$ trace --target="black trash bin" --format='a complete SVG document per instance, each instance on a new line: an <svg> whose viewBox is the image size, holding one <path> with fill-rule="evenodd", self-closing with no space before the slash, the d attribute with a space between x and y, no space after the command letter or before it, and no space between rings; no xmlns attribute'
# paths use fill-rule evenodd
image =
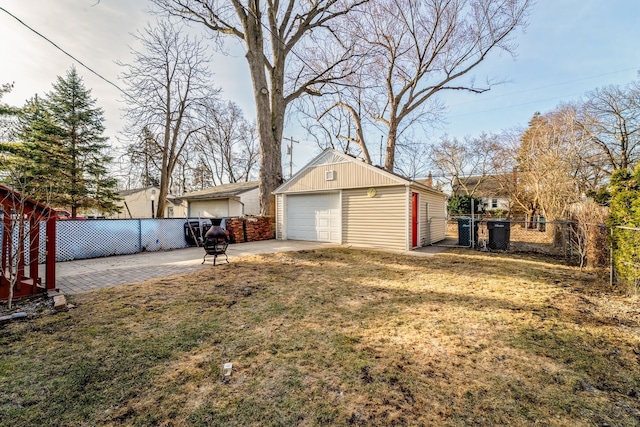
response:
<svg viewBox="0 0 640 427"><path fill-rule="evenodd" d="M489 249L500 250L507 250L509 245L510 237L510 222L502 220L487 220L487 227L489 235L489 240L488 245Z"/></svg>
<svg viewBox="0 0 640 427"><path fill-rule="evenodd" d="M472 218L468 217L459 217L458 220L458 246L471 247L471 228ZM474 226L473 241L476 245L478 241L478 220L474 221Z"/></svg>

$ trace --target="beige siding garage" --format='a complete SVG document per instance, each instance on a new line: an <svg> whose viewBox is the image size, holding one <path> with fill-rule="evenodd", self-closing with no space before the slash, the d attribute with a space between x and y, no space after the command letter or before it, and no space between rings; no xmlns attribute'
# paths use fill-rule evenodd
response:
<svg viewBox="0 0 640 427"><path fill-rule="evenodd" d="M398 185L397 177L381 174L378 168L371 169L370 165L359 162L346 162L342 162L317 165L311 167L301 172L296 181L291 186L287 188L287 192L293 192L306 191L310 188L318 190L333 190L343 188L350 188L376 186Z"/></svg>
<svg viewBox="0 0 640 427"><path fill-rule="evenodd" d="M275 199L276 201L276 239L280 240L284 239L283 230L283 225L284 217L283 213L284 211L284 207L283 203L284 197L282 194L278 194Z"/></svg>
<svg viewBox="0 0 640 427"><path fill-rule="evenodd" d="M227 199L222 200L194 200L189 203L189 216L193 217L220 218L229 216L229 204Z"/></svg>
<svg viewBox="0 0 640 427"><path fill-rule="evenodd" d="M254 215L260 215L260 210L258 194L259 192L259 183L256 181L249 182L242 182L220 185L184 194L181 198L188 202L188 215L192 217L221 218L219 217L234 217Z"/></svg>
<svg viewBox="0 0 640 427"><path fill-rule="evenodd" d="M442 199L442 195L419 188L412 187L411 191L419 193L419 246L426 246L444 239L446 231L446 221L434 220L434 218L440 219L446 216L446 206Z"/></svg>
<svg viewBox="0 0 640 427"><path fill-rule="evenodd" d="M402 186L376 188L376 193L374 197L370 197L366 188L343 190L343 209L342 213L343 233L343 243L373 247L380 247L384 245L386 248L402 250L406 249L407 218L406 205L406 187Z"/></svg>
<svg viewBox="0 0 640 427"><path fill-rule="evenodd" d="M388 172L347 155L333 150L326 150L276 190L276 235L278 239L298 238L337 242L339 236L341 244L400 250L408 250L440 241L446 236L440 223L430 221L432 217L444 215L446 196L433 188ZM305 202L289 210L288 199ZM339 197L328 200L326 194L333 194ZM322 229L322 222L329 224L328 231ZM417 212L414 216L413 208L415 199ZM336 213L340 221L334 221ZM320 237L324 233L331 238ZM301 214L296 217L296 210Z"/></svg>

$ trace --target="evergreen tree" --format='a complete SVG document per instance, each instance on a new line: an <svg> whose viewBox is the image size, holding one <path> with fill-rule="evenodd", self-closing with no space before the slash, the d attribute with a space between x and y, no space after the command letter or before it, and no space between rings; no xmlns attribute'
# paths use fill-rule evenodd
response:
<svg viewBox="0 0 640 427"><path fill-rule="evenodd" d="M116 191L116 180L108 175L107 166L112 158L105 154L108 147L107 138L103 136L104 128L103 110L96 107L96 99L91 97L91 91L85 88L84 83L73 66L64 78L59 76L53 86L53 90L45 97L44 104L54 127L49 136L55 137L47 141L57 144L50 162L43 161L43 171L56 170L52 184L57 204L70 208L74 218L78 208L97 208L104 212L110 212L116 209L114 202L118 197Z"/></svg>
<svg viewBox="0 0 640 427"><path fill-rule="evenodd" d="M4 95L5 94L10 92L12 88L12 84L1 84L0 87L0 116L4 116L9 115L15 113L15 109L1 102Z"/></svg>
<svg viewBox="0 0 640 427"><path fill-rule="evenodd" d="M472 212L472 201L473 199L474 214L482 213L483 209L483 204L481 199L468 195L459 195L449 198L447 207L449 214L454 215L470 215Z"/></svg>
<svg viewBox="0 0 640 427"><path fill-rule="evenodd" d="M75 218L78 208L96 208L105 213L110 213L118 209L115 203L119 198L116 192L116 180L108 175L107 167L112 158L105 154L109 147L104 136L103 111L95 106L96 100L91 97L91 91L87 89L73 66L64 77L58 77L51 92L43 99L36 96L27 102L24 107L13 111L17 118L12 134L15 141L0 143L0 152L3 156L1 170L3 180L27 195L51 206L69 208Z"/></svg>
<svg viewBox="0 0 640 427"><path fill-rule="evenodd" d="M36 98L28 103L23 109L0 103L0 127L1 131L0 152L0 181L11 186L20 192L31 197L35 194L31 193L32 187L27 188L25 184L31 181L33 174L30 170L31 167L37 160L36 156L30 154L31 145L27 143L22 142L22 125L25 118L31 114L35 117L38 110L37 105L41 106ZM0 102L3 94L8 93L11 89L11 85L2 85L0 88Z"/></svg>
<svg viewBox="0 0 640 427"><path fill-rule="evenodd" d="M52 183L56 182L58 168L61 155L61 148L58 142L58 129L52 121L41 99L36 96L27 102L17 115L17 123L14 134L19 142L11 142L6 144L6 151L11 153L13 159L10 177L12 186L19 188L21 192L44 203L56 203L55 194L51 191Z"/></svg>
<svg viewBox="0 0 640 427"><path fill-rule="evenodd" d="M12 90L13 86L12 84L0 84L0 144L4 141L6 141L8 136L10 133L12 123L16 115L19 111L19 109L8 105L3 102L2 99L4 95L8 93ZM0 163L0 173L4 168Z"/></svg>

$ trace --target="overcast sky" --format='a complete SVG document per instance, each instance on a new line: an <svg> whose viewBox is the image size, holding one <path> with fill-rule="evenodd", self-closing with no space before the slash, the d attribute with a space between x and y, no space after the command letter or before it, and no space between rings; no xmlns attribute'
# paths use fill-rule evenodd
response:
<svg viewBox="0 0 640 427"><path fill-rule="evenodd" d="M517 56L514 60L510 55L493 55L474 72L478 83L489 77L510 81L481 95L462 93L448 94L442 98L449 108L440 130L434 132L434 137L445 133L458 137L524 126L536 111L544 112L553 109L558 103L577 99L585 93L598 87L613 84L623 85L637 79L640 68L640 24L640 2L636 0L539 0L533 9L526 32L516 34ZM16 16L101 75L123 87L117 78L121 70L113 61L128 62L133 33L155 19L146 13L148 2L140 0L0 0L0 6ZM113 140L123 125L120 109L122 105L118 90L94 75L0 9L0 83L15 83L14 90L3 101L18 106L33 95L47 93L58 75L63 75L74 64L98 103L105 111L107 134ZM242 50L234 56L214 55L214 84L223 89L223 97L239 104L249 118L255 116L248 71ZM294 172L318 153L318 149L294 122L290 121L284 136L292 136L302 143L294 147Z"/></svg>

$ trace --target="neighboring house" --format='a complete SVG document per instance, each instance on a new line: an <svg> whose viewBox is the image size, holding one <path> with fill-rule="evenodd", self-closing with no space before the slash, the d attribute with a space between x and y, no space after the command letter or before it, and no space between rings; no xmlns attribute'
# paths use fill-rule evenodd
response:
<svg viewBox="0 0 640 427"><path fill-rule="evenodd" d="M112 214L109 218L129 219L130 218L150 218L154 217L159 193L159 188L152 186L143 188L119 191L119 195L124 199L116 203L121 208L121 212ZM165 218L184 218L186 215L186 210L181 199L169 196L165 204Z"/></svg>
<svg viewBox="0 0 640 427"><path fill-rule="evenodd" d="M409 250L445 239L446 195L424 184L404 178L363 162L351 156L328 148L273 192L276 196L276 239L320 241L388 249Z"/></svg>
<svg viewBox="0 0 640 427"><path fill-rule="evenodd" d="M187 204L182 197L178 196L168 195L165 214L165 218L187 218Z"/></svg>
<svg viewBox="0 0 640 427"><path fill-rule="evenodd" d="M482 200L486 212L498 210L510 211L512 206L511 202L510 189L515 188L517 177L515 172L511 174L500 174L481 176L473 176L463 179L457 179L453 187L453 195L458 196L467 195L470 191L474 197Z"/></svg>
<svg viewBox="0 0 640 427"><path fill-rule="evenodd" d="M259 183L256 181L220 185L199 191L187 193L181 196L181 199L187 202L187 212L190 217L220 218L223 217L233 217L249 215L260 215L260 210L258 190Z"/></svg>

